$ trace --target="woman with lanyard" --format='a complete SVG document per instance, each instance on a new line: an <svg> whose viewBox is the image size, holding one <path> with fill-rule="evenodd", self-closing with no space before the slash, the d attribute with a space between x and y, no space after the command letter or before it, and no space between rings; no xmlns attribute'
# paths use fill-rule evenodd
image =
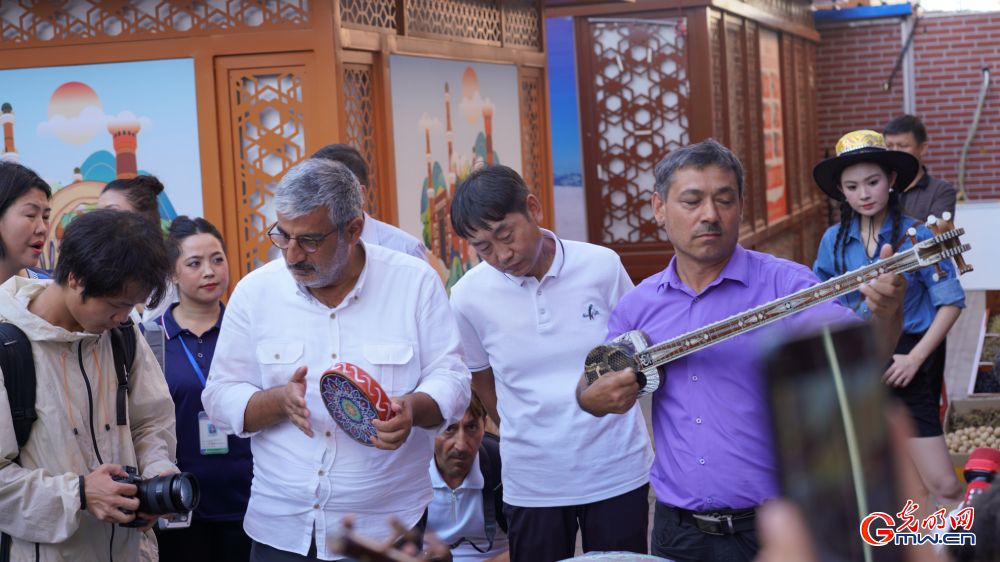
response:
<svg viewBox="0 0 1000 562"><path fill-rule="evenodd" d="M907 233L912 226L916 231L915 241L922 241L933 236L926 226L903 214L896 186L909 186L916 174L920 163L908 153L887 150L882 135L874 131L862 130L844 135L837 144L836 156L814 166L813 176L822 191L840 203L841 222L829 228L822 238L814 268L816 275L823 281L877 261L882 246L891 244L894 252L911 248L914 241ZM934 268L925 268L905 275L908 284L904 298L903 329L891 362L881 379L906 405L916 425L917 436L910 440L909 452L927 492L929 503L916 500L923 505L954 504L961 500L963 490L954 472L943 435L939 412L945 357L945 337L964 306L964 295L951 262L941 262L946 274L936 281ZM871 316L858 292L839 297L845 305L851 307L864 319Z"/></svg>
<svg viewBox="0 0 1000 562"><path fill-rule="evenodd" d="M162 331L164 355L164 372L175 406L177 438L177 464L181 470L195 473L201 485L201 501L187 527L178 529L186 522L176 520L166 529L157 529L161 560L186 562L238 560L244 562L249 559L250 543L242 525L250 494L252 463L249 440L221 434L209 423L201 403L201 394L206 382L225 308L220 299L228 288L229 272L222 236L214 226L204 219L179 216L172 222L167 240L168 253L174 264L173 278L180 300L154 321ZM157 331L147 329L147 337Z"/></svg>

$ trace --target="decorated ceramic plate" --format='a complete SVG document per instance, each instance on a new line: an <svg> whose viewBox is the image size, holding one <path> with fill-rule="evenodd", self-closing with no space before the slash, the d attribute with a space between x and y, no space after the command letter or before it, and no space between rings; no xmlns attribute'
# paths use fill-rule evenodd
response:
<svg viewBox="0 0 1000 562"><path fill-rule="evenodd" d="M320 380L320 389L322 398L330 414L339 427L357 442L367 446L372 446L372 439L377 433L371 421L376 418L385 421L393 417L389 397L377 382L362 369L350 363L337 363L324 373Z"/></svg>

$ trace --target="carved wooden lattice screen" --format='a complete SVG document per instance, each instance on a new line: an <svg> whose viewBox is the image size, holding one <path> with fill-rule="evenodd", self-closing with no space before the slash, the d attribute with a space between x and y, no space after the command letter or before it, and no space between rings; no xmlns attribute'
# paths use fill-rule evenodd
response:
<svg viewBox="0 0 1000 562"><path fill-rule="evenodd" d="M654 182L653 169L657 161L669 151L688 144L688 120L689 86L686 69L687 51L682 19L675 18L655 21L591 19L588 23L591 59L590 66L594 81L592 99L586 100L583 109L585 117L594 120L584 128L597 137L585 140L586 183L590 240L608 245L666 242L653 216L650 199Z"/></svg>
<svg viewBox="0 0 1000 562"><path fill-rule="evenodd" d="M547 192L549 181L545 155L547 138L546 133L545 111L544 72L539 68L524 67L519 71L520 93L520 119L522 159L522 174L530 190L539 197Z"/></svg>
<svg viewBox="0 0 1000 562"><path fill-rule="evenodd" d="M0 4L0 35L6 47L36 46L101 41L112 39L132 39L137 35L152 35L159 37L202 34L238 30L251 30L301 27L308 24L310 12L308 0L275 0L248 2L225 0L209 0L183 2L162 0L120 0L113 2L98 0L3 0Z"/></svg>
<svg viewBox="0 0 1000 562"><path fill-rule="evenodd" d="M482 44L500 45L503 25L500 0L407 0L407 33L417 36L453 37Z"/></svg>
<svg viewBox="0 0 1000 562"><path fill-rule="evenodd" d="M366 204L368 213L377 218L384 218L382 206L383 195L378 156L376 121L374 102L374 78L372 64L349 64L345 63L343 79L344 101L344 114L346 130L346 142L357 148L365 159L368 167L368 182L366 194Z"/></svg>
<svg viewBox="0 0 1000 562"><path fill-rule="evenodd" d="M348 24L388 29L397 29L397 0L340 0L341 21Z"/></svg>
<svg viewBox="0 0 1000 562"><path fill-rule="evenodd" d="M219 79L226 79L226 88L219 88L219 97L227 96L225 111L220 111L231 132L230 142L224 144L223 160L231 162L231 172L224 169L224 183L233 183L225 189L227 213L236 214L225 222L236 226L226 233L231 237L235 235L239 253L236 265L241 276L278 256L280 252L270 242L265 233L275 220L274 194L277 183L286 171L307 157L305 139L308 117L304 96L306 75L304 63L265 66L239 65L240 59L251 59L255 57L226 57L217 62ZM260 56L269 62L284 59L305 59L302 54Z"/></svg>

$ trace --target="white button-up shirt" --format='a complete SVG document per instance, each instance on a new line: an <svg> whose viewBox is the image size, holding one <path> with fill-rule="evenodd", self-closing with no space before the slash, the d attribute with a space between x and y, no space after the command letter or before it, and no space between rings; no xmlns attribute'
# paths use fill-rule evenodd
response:
<svg viewBox="0 0 1000 562"><path fill-rule="evenodd" d="M478 453L472 463L469 473L457 489L451 489L441 476L434 459L430 460L429 473L435 496L428 508L427 530L435 533L440 540L449 545L463 539L462 543L451 550L454 562L480 562L485 561L508 550L508 541L506 533L497 524L495 532L492 548L487 550L490 543L486 536L484 508L482 491L485 484ZM468 542L472 542L479 548L487 551L481 553ZM488 505L486 509L495 510L495 505Z"/></svg>
<svg viewBox="0 0 1000 562"><path fill-rule="evenodd" d="M414 256L422 260L426 260L426 248L422 241L395 226L380 221L366 214L364 226L360 238L369 245L377 245Z"/></svg>
<svg viewBox="0 0 1000 562"><path fill-rule="evenodd" d="M235 288L226 311L203 400L206 411L216 426L250 438L254 461L254 477L244 528L252 539L285 551L306 555L314 534L320 559L335 559L327 541L340 527L342 516L354 514L356 532L382 541L390 536L387 516L396 515L407 528L416 524L433 496L427 469L433 453L433 431L414 427L405 444L393 452L357 444L335 424L320 396L319 380L325 369L340 361L356 364L374 377L392 397L422 391L436 401L447 425L462 418L470 398L470 376L461 359L458 332L441 282L427 263L391 250L361 243L367 257L356 285L337 307L329 308L296 284L282 259L270 263L244 277ZM286 384L297 367L308 366L306 400L315 437L309 438L288 420L251 434L244 430L244 411L254 393Z"/></svg>

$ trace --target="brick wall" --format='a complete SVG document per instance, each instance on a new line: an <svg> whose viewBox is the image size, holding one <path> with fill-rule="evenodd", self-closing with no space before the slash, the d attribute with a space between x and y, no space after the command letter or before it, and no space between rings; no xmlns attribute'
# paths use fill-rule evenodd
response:
<svg viewBox="0 0 1000 562"><path fill-rule="evenodd" d="M976 135L966 160L966 189L971 199L1000 198L1000 183L996 179L1000 166L1000 12L954 15L929 15L921 20L912 48L914 53L916 113L926 124L931 142L926 163L934 175L956 182L960 153L971 122L981 81L980 67L992 64L992 81ZM880 130L889 119L903 111L903 71L897 73L892 92L882 90L902 46L900 19L886 19L820 26L821 40L817 55L817 74L819 141L818 159L828 149L832 153L834 144L841 134L854 129L869 128Z"/></svg>

